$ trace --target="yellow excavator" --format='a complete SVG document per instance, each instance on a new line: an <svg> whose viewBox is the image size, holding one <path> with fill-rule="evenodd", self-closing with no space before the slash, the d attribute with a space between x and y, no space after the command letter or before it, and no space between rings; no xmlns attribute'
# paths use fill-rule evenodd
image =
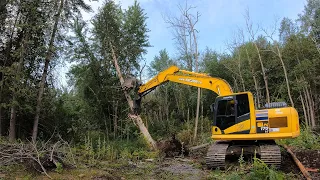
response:
<svg viewBox="0 0 320 180"><path fill-rule="evenodd" d="M140 85L136 88L138 96L136 100L137 104L141 103L141 98L159 86L167 82L173 82L201 88L208 89L216 93L218 96L210 107L213 114L212 133L211 139L216 140L209 148L205 160L208 168L225 168L226 156L242 153L246 155L256 155L265 163L279 168L281 164L281 154L279 146L275 142L276 139L292 138L299 136L300 132L298 113L293 107L287 107L286 103L280 102L266 104L264 109L255 109L253 96L251 92L247 92L233 93L231 86L225 80L202 73L198 73L182 70L175 66L172 66L163 71L144 84Z"/></svg>

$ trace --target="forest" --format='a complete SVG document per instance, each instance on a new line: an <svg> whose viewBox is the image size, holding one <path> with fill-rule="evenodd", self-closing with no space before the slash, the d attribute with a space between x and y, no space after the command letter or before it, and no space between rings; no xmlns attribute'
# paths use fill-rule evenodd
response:
<svg viewBox="0 0 320 180"><path fill-rule="evenodd" d="M251 91L254 96L256 109L263 109L266 103L275 102L285 102L298 111L301 130L301 135L294 139L280 140L278 144L286 144L300 149L315 150L320 148L319 128L320 124L320 0L307 0L303 11L298 15L298 19L283 18L275 21L273 27L266 27L253 23L250 16L250 10L246 9L243 18L244 28L235 28L234 36L228 40L226 53L217 52L207 44L205 49L199 49L198 36L197 22L204 21L196 7L186 4L178 4L179 16L163 16L165 22L172 31L174 38L166 41L175 45L176 55L171 55L166 48L154 55L154 59L146 61L144 57L150 44L148 32L152 31L146 22L148 16L137 0L125 10L115 1L105 0L102 6L90 21L84 21L81 12L92 12L91 6L82 0L1 0L0 5L0 159L0 178L9 179L11 173L28 179L47 178L60 179L59 173L68 178L116 179L120 178L136 179L140 176L147 178L158 173L157 179L179 179L181 174L158 172L159 168L154 165L156 159L164 159L161 150L170 139L179 141L182 146L182 151L190 147L212 142L211 138L212 114L210 106L218 95L211 91L174 83L167 83L157 88L142 99L142 107L140 115L132 114L134 93L123 88L124 79L134 77L144 82L173 65L189 71L206 73L226 80L235 92ZM274 179L301 178L301 176L271 169L264 174L257 170L256 174L238 172L248 172L241 165L232 176L241 177L257 176L273 179L270 175L271 171L275 173ZM206 179L233 179L220 171L207 172L191 169ZM62 87L58 85L61 66L71 65L67 75L68 84ZM140 167L137 163L142 160L148 160L147 168L132 170L131 166ZM51 161L54 153L58 161L49 167L43 160L50 157ZM155 174L147 174L155 170ZM131 170L137 173L130 174Z"/></svg>

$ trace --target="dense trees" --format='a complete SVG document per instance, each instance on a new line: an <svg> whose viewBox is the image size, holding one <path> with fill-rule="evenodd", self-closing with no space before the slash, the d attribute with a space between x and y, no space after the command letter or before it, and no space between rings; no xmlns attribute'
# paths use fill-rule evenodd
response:
<svg viewBox="0 0 320 180"><path fill-rule="evenodd" d="M219 53L210 48L198 49L196 23L203 18L196 13L190 13L194 8L180 7L181 17L166 19L174 28L178 56L174 57L165 49L161 50L150 63L147 69L143 67L142 61L149 45L148 34L149 30L146 23L147 15L136 0L126 11L113 1L106 0L101 8L93 18L90 25L81 19L80 8L89 11L90 7L81 0L73 1L58 0L42 1L13 0L0 2L0 28L0 135L9 137L11 141L19 138L32 140L49 138L54 131L75 143L81 143L89 135L94 138L103 137L106 141L117 140L128 140L138 137L141 132L154 147L154 140L174 133L186 143L195 142L192 138L208 138L212 116L209 107L216 95L206 90L196 92L196 88L170 83L158 88L143 99L141 116L128 115L133 111L133 94L122 87L123 79L141 76L141 70L151 77L172 65L176 65L184 69L205 72L228 81L235 92L250 91L254 94L256 107L261 109L267 102L284 101L298 109L302 123L313 128L319 126L320 82L320 50L319 46L320 38L320 5L318 0L309 0L298 20L284 18L277 25L280 29L264 29L252 24L248 10L244 18L245 29L241 29L229 45L229 52ZM55 88L55 75L54 70L60 61L68 61L72 66L68 74L69 88ZM269 33L275 31L278 37Z"/></svg>

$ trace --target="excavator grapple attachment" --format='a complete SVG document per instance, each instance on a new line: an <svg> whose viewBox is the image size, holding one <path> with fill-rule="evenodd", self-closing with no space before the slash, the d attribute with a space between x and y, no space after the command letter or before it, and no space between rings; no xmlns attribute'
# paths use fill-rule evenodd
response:
<svg viewBox="0 0 320 180"><path fill-rule="evenodd" d="M130 77L125 79L122 88L123 86L124 90L130 91L132 89L137 89L139 88L139 84L142 84L137 79L133 77Z"/></svg>
<svg viewBox="0 0 320 180"><path fill-rule="evenodd" d="M140 114L141 110L141 97L138 92L140 85L141 87L141 82L137 79L133 77L130 77L125 79L122 88L123 86L123 89L130 92L131 95L132 93L133 99L133 108L134 114Z"/></svg>

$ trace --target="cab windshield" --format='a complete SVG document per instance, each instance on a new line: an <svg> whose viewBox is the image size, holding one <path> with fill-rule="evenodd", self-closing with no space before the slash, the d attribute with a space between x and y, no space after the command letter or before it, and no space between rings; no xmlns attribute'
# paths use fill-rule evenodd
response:
<svg viewBox="0 0 320 180"><path fill-rule="evenodd" d="M222 130L226 129L231 126L235 124L235 100L231 97L232 98L227 98L223 99L218 102L216 118L216 126L217 126Z"/></svg>

